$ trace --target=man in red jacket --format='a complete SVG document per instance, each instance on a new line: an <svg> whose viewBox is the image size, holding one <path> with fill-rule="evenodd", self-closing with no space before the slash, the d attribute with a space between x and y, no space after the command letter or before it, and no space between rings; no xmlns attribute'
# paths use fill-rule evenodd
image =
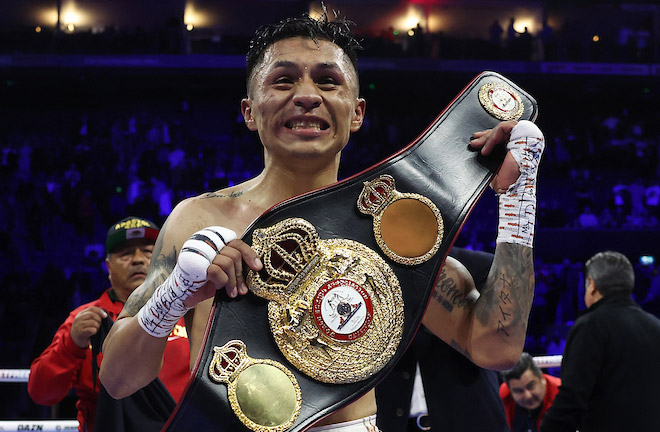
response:
<svg viewBox="0 0 660 432"><path fill-rule="evenodd" d="M561 379L541 372L530 354L524 352L516 365L511 369L501 373L504 382L500 385L500 395L504 404L508 424L512 432L538 432L541 422L544 415L551 406L561 384Z"/></svg>
<svg viewBox="0 0 660 432"><path fill-rule="evenodd" d="M106 242L107 257L106 262L111 286L97 300L74 309L57 331L52 342L39 357L32 362L28 384L28 393L37 404L50 405L60 402L72 388L76 390L78 400L76 404L80 431L93 431L99 383L93 372L90 338L99 332L102 320L108 316L114 321L122 309L127 298L145 279L159 229L152 221L136 217L128 217L111 226L108 232ZM184 322L181 318L168 338L163 367L158 376L175 400L179 400L189 377L189 364L190 350ZM100 354L97 361L100 366L101 358Z"/></svg>

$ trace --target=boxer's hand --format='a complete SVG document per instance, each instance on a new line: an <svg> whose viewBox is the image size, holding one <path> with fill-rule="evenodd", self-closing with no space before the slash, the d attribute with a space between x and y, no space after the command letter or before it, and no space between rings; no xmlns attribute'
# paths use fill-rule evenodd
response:
<svg viewBox="0 0 660 432"><path fill-rule="evenodd" d="M151 297L137 314L138 321L145 331L155 337L165 337L170 333L179 319L191 308L204 299L214 296L217 290L224 288L230 297L247 293L247 288L242 273L244 260L253 270L260 270L262 265L255 252L246 243L236 239L236 233L224 227L212 226L196 232L183 244L175 267L164 283L158 287Z"/></svg>
<svg viewBox="0 0 660 432"><path fill-rule="evenodd" d="M479 149L481 154L485 156L489 155L497 145L504 144L508 142L510 138L511 130L517 125L518 121L507 121L498 124L495 128L474 133L470 144L472 148ZM503 162L490 184L493 190L498 194L506 191L510 185L514 183L518 178L520 174L519 166L511 154L507 153Z"/></svg>
<svg viewBox="0 0 660 432"><path fill-rule="evenodd" d="M470 142L470 146L474 149L478 149L482 155L486 156L490 154L497 145L506 144L509 140L512 129L516 126L518 122L513 120L511 121L505 121L500 123L493 128L473 133L473 136Z"/></svg>
<svg viewBox="0 0 660 432"><path fill-rule="evenodd" d="M516 129L520 137L512 136L512 132L519 122L515 121L508 121L498 124L495 128L474 133L470 145L476 149L480 149L481 154L486 155L490 154L497 145L507 143L507 147L508 151L503 162L491 183L491 187L499 194L506 192L520 177L522 159L520 147L514 144L516 139L528 134L535 137L543 137L542 133L535 124L524 119ZM540 152L544 150L541 147Z"/></svg>
<svg viewBox="0 0 660 432"><path fill-rule="evenodd" d="M211 263L208 264L206 269L207 277L207 283L200 287L197 291L184 301L184 305L188 308L192 307L204 299L215 296L217 290L224 288L228 296L233 298L239 295L243 295L247 294L248 290L243 272L243 261L253 270L257 271L261 270L263 266L256 252L247 244L238 238L230 242L216 254Z"/></svg>
<svg viewBox="0 0 660 432"><path fill-rule="evenodd" d="M103 318L107 317L107 314L101 307L91 306L78 313L74 319L71 329L71 338L77 346L84 349L88 347L90 343L90 338L98 332Z"/></svg>

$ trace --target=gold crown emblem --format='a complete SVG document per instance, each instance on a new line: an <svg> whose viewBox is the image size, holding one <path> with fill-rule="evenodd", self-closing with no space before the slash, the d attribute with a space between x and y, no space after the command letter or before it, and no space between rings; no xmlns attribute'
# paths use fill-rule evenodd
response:
<svg viewBox="0 0 660 432"><path fill-rule="evenodd" d="M357 203L358 209L364 214L376 215L382 212L385 207L387 207L396 196L392 193L396 191L394 178L390 175L384 174L371 181L363 182L364 186Z"/></svg>
<svg viewBox="0 0 660 432"><path fill-rule="evenodd" d="M253 249L261 258L264 268L259 272L249 272L248 277L248 284L253 292L261 297L271 300L283 300L283 296L292 292L297 284L292 284L295 280L299 280L318 260L318 248L320 239L314 226L306 220L298 218L288 219L270 227L256 230L253 234Z"/></svg>
<svg viewBox="0 0 660 432"><path fill-rule="evenodd" d="M214 354L213 359L209 367L209 373L213 380L217 382L227 383L231 381L237 372L244 369L245 364L249 359L245 345L242 341L234 340L221 347L214 347Z"/></svg>
<svg viewBox="0 0 660 432"><path fill-rule="evenodd" d="M249 289L255 294L270 301L268 305L268 318L272 334L279 348L286 358L302 372L319 381L330 383L345 383L363 380L382 368L395 353L402 336L404 318L402 293L398 279L386 262L374 251L359 242L347 239L320 239L315 227L305 219L291 218L282 221L270 227L254 230L252 247L261 257L264 267L260 272L249 271L246 278Z"/></svg>
<svg viewBox="0 0 660 432"><path fill-rule="evenodd" d="M285 366L278 362L268 359L256 359L249 357L245 343L240 340L231 340L221 347L215 346L212 360L209 366L209 375L214 382L227 385L228 391L228 399L235 414L243 424L253 431L258 432L282 432L291 427L299 415L302 404L301 390L296 378Z"/></svg>

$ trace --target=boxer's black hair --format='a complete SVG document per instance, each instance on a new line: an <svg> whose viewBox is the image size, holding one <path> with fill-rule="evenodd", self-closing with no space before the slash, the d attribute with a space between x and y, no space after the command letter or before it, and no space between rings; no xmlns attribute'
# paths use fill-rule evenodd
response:
<svg viewBox="0 0 660 432"><path fill-rule="evenodd" d="M330 21L326 7L322 4L323 13L316 19L306 13L298 17L292 17L281 20L273 24L264 25L257 30L254 37L250 42L246 60L246 72L247 88L249 89L252 76L256 65L261 62L268 47L281 40L293 37L307 37L318 43L319 40L325 40L333 43L341 48L348 57L357 73L357 51L362 49L360 43L351 33L351 28L355 23L342 17L334 11L334 20Z"/></svg>

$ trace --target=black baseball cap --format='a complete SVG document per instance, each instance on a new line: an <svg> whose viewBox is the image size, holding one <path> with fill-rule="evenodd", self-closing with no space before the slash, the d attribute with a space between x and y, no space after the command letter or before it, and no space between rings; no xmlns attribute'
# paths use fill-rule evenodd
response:
<svg viewBox="0 0 660 432"><path fill-rule="evenodd" d="M106 249L107 253L113 253L122 245L126 242L133 239L141 239L143 238L155 243L159 233L159 227L153 222L147 219L130 216L112 225L108 231L106 241Z"/></svg>

